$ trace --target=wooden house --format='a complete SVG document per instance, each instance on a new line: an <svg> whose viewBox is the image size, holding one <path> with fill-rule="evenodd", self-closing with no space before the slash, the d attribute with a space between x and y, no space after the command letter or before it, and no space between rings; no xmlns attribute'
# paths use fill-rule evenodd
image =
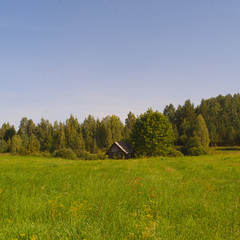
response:
<svg viewBox="0 0 240 240"><path fill-rule="evenodd" d="M108 155L109 160L110 159L115 159L113 158L120 159L129 159L134 157L134 151L130 144L129 143L124 141L119 141L121 142L117 142L113 143L109 150L107 151L105 155Z"/></svg>

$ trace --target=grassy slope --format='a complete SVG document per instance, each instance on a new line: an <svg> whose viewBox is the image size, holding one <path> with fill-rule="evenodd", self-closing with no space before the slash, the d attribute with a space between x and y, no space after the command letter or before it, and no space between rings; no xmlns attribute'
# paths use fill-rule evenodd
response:
<svg viewBox="0 0 240 240"><path fill-rule="evenodd" d="M98 161L76 161L30 157L8 156L0 156L0 239L100 239L240 239L240 153L236 151L220 151L214 155L198 157L166 158L159 158L118 161L114 160Z"/></svg>

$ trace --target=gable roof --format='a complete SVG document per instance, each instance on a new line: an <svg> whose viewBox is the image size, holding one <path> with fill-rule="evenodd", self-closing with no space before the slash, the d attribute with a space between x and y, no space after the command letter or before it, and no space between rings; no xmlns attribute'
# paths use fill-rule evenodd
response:
<svg viewBox="0 0 240 240"><path fill-rule="evenodd" d="M120 141L118 142L114 142L107 152L106 154L108 154L108 153L111 149L113 145L117 145L125 154L134 153L134 151L130 144L130 143L124 141Z"/></svg>

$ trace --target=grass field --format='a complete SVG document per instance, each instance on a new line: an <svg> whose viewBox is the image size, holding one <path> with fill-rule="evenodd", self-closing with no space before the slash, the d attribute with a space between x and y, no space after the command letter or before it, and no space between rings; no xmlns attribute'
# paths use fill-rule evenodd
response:
<svg viewBox="0 0 240 240"><path fill-rule="evenodd" d="M66 239L124 239L128 240L141 239L240 239L240 152L229 148L228 151L220 150L211 155L198 157L160 158L129 160L76 161L48 158L10 156L4 155L0 156L0 239L19 239L43 240Z"/></svg>

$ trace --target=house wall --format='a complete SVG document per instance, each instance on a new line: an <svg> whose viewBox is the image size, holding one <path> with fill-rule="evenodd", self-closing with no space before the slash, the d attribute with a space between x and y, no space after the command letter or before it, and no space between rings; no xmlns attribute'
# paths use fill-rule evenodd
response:
<svg viewBox="0 0 240 240"><path fill-rule="evenodd" d="M108 157L109 159L117 157L120 158L126 158L126 154L116 145L113 145L109 151L108 153Z"/></svg>
<svg viewBox="0 0 240 240"><path fill-rule="evenodd" d="M134 157L134 153L127 154L123 151L121 150L123 149L119 148L119 146L115 144L113 144L109 150L107 154L109 159L117 158L128 159L132 158Z"/></svg>

